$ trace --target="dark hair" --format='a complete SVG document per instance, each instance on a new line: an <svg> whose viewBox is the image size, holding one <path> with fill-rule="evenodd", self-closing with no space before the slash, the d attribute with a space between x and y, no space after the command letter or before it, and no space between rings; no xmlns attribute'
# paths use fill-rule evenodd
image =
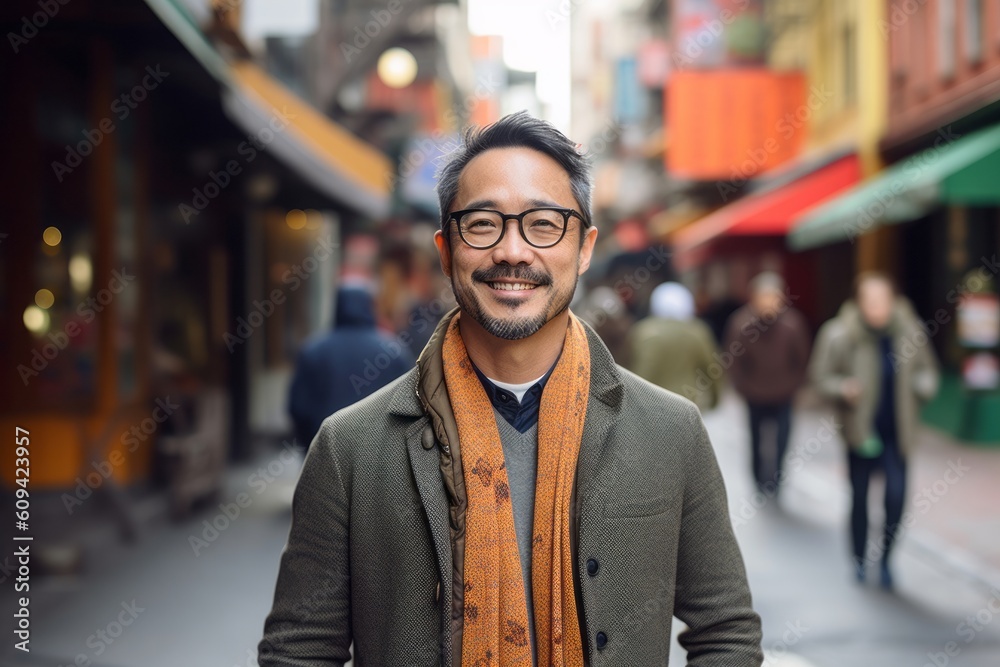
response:
<svg viewBox="0 0 1000 667"><path fill-rule="evenodd" d="M442 229L446 229L449 210L457 195L461 173L472 159L487 150L499 148L528 148L536 150L554 159L567 173L579 213L583 216L586 228L592 224L591 207L591 182L590 163L587 157L577 151L576 145L550 123L532 116L526 110L505 116L493 124L481 128L471 127L466 130L462 144L449 155L438 173L437 191L439 202Z"/></svg>
<svg viewBox="0 0 1000 667"><path fill-rule="evenodd" d="M855 297L859 296L861 289L866 283L875 282L881 282L888 286L892 294L898 294L897 286L892 276L887 273L880 270L866 270L858 274L854 283L854 293Z"/></svg>

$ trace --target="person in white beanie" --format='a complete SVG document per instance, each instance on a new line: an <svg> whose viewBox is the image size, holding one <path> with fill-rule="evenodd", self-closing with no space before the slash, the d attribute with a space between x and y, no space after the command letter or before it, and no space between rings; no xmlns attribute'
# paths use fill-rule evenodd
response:
<svg viewBox="0 0 1000 667"><path fill-rule="evenodd" d="M705 323L695 317L695 305L693 296L687 288L677 282L667 282L656 287L652 293L650 307L651 315L634 326L629 337L629 369L645 379L691 400L703 411L713 408L718 402L724 370L715 360L716 348L712 333Z"/></svg>

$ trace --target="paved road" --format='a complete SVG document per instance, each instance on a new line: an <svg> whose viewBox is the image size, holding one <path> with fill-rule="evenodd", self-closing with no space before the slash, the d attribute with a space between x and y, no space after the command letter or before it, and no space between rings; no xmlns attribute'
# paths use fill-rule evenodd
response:
<svg viewBox="0 0 1000 667"><path fill-rule="evenodd" d="M897 594L887 594L873 586L861 587L853 581L847 535L848 489L839 441L828 437L816 415L805 415L795 423L788 461L803 461L779 501L755 497L749 474L749 451L743 406L729 396L720 408L705 417L728 485L735 530L743 550L756 603L764 621L764 647L769 653L771 666L800 663L778 658L787 651L818 667L1000 667L1000 615L989 610L989 603L1000 610L1000 594L943 567L936 554L928 553L917 538L920 524L902 539L896 557ZM968 625L965 617L978 615L981 619ZM873 508L877 507L877 490L873 490Z"/></svg>
<svg viewBox="0 0 1000 667"><path fill-rule="evenodd" d="M903 539L897 561L898 594L889 595L873 587L860 588L851 578L846 540L847 491L838 446L832 439L811 453L803 449L789 455L807 457L779 504L771 500L756 508L747 472L748 461L743 406L730 398L706 418L727 481L736 532L743 548L756 604L763 617L769 667L997 667L1000 663L1000 624L989 609L990 591L944 569L915 539ZM136 547L124 548L109 544L90 558L86 578L47 580L33 590L33 653L4 663L20 665L71 665L81 655L95 664L113 667L254 666L253 654L272 595L279 555L287 534L290 496L295 478L294 466L288 466L281 477L261 488L250 469L235 471L223 499L229 501L246 492L252 501L216 538L204 534L204 520L221 521L216 507L180 525L158 524ZM797 420L792 441L801 447L821 430L815 416ZM196 557L191 535L205 540ZM684 665L683 654L678 648L671 665Z"/></svg>

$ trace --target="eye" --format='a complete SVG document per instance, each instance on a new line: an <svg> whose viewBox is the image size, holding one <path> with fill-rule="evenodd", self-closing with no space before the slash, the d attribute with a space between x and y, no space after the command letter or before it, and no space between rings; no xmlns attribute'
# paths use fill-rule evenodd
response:
<svg viewBox="0 0 1000 667"><path fill-rule="evenodd" d="M535 220L531 222L531 226L537 228L543 228L547 227L551 228L555 228L560 226L556 221L549 219L544 218L540 218Z"/></svg>

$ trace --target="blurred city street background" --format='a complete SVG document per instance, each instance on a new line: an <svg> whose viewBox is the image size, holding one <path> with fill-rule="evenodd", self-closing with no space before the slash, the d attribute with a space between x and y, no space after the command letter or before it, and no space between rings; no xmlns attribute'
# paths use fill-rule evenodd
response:
<svg viewBox="0 0 1000 667"><path fill-rule="evenodd" d="M709 352L707 364L681 391L701 407L724 473L735 532L743 549L770 667L995 667L1000 664L1000 223L1000 1L983 0L10 0L0 10L4 31L2 126L7 129L0 169L8 212L0 230L0 353L3 432L30 432L30 526L19 528L10 514L0 521L0 544L31 535L31 653L14 649L17 563L12 546L0 549L4 665L253 665L290 523L291 498L316 416L362 398L407 370L454 299L431 240L440 225L434 173L464 131L523 109L555 124L593 160L597 248L571 307L598 331L619 363L647 377L654 335L667 316L651 298L661 283L683 284ZM922 354L936 360L941 382L921 411L907 467L906 525L893 555L895 588L855 581L850 540L851 487L841 425L812 380L791 396L791 429L780 496L751 474L751 406L737 376L731 324L753 306L755 276L778 277L811 349L818 331L852 299L856 277L869 270L891 279L916 333L899 342L903 368ZM14 514L19 487L13 434L0 459L0 507ZM315 394L296 367L339 371L330 403L302 407ZM881 476L871 489L872 533L883 523ZM748 344L748 359L765 347L766 325Z"/></svg>

